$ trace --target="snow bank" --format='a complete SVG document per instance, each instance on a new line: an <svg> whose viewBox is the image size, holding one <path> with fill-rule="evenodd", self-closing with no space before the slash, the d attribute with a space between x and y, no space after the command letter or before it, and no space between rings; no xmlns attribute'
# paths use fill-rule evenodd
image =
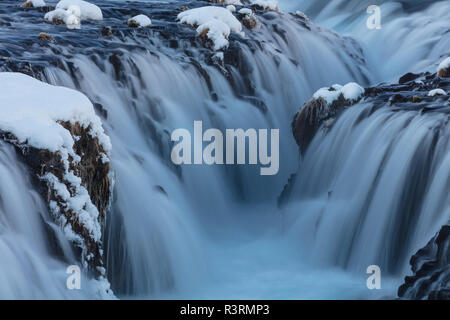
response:
<svg viewBox="0 0 450 320"><path fill-rule="evenodd" d="M278 1L276 0L251 0L251 4L255 6L259 7L265 10L279 11Z"/></svg>
<svg viewBox="0 0 450 320"><path fill-rule="evenodd" d="M228 37L231 31L242 36L244 35L242 31L242 25L230 11L222 7L209 6L207 7L202 7L188 10L178 14L177 19L179 22L197 27L197 34L200 36L205 36L213 42L214 50L220 50L228 45Z"/></svg>
<svg viewBox="0 0 450 320"><path fill-rule="evenodd" d="M138 15L131 18L127 21L127 24L131 26L143 27L147 27L151 26L152 23L150 18L148 16L141 14Z"/></svg>
<svg viewBox="0 0 450 320"><path fill-rule="evenodd" d="M357 100L364 94L365 90L360 86L357 83L351 82L343 86L336 84L329 88L325 87L320 89L314 93L313 98L315 99L322 98L329 104L330 104L337 100L341 94L347 100L353 101Z"/></svg>
<svg viewBox="0 0 450 320"><path fill-rule="evenodd" d="M442 89L436 89L429 91L428 96L431 97L443 95L447 95L447 93Z"/></svg>
<svg viewBox="0 0 450 320"><path fill-rule="evenodd" d="M67 10L71 6L77 6L79 7L81 11L81 15L80 16L82 20L102 20L103 18L102 12L100 8L97 6L91 3L81 0L60 0L56 6L56 9L62 9Z"/></svg>
<svg viewBox="0 0 450 320"><path fill-rule="evenodd" d="M46 4L44 0L28 0L20 6L25 7L33 7L37 8L46 6Z"/></svg>
<svg viewBox="0 0 450 320"><path fill-rule="evenodd" d="M90 135L97 138L105 151L109 152L111 148L110 138L104 133L100 118L96 115L92 104L86 96L74 90L62 87L53 86L39 81L26 75L20 73L0 72L0 130L10 132L17 138L19 143L25 143L36 148L48 150L52 152L59 151L64 154L78 158L73 150L74 141L69 131L62 126L60 122L78 123L84 128L90 128Z"/></svg>
<svg viewBox="0 0 450 320"><path fill-rule="evenodd" d="M81 27L80 20L81 22L80 15L80 8L76 6L69 6L68 10L60 9L56 9L45 14L44 19L49 22L53 23L57 23L61 22L66 24L69 29L80 29Z"/></svg>

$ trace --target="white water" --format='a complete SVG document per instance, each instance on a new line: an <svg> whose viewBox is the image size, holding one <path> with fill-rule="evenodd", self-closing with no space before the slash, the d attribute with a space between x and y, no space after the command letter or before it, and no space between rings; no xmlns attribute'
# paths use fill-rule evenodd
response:
<svg viewBox="0 0 450 320"><path fill-rule="evenodd" d="M388 221L395 218L399 226L403 222L401 213L390 215L390 209L399 203L398 196L408 182L406 175L399 175L395 164L410 162L417 147L427 134L422 128L436 119L417 120L417 124L402 133L401 125L410 114L383 123L385 113L369 119L353 130L346 124L353 123L359 111L346 113L328 136L317 138L300 166L298 178L288 206L280 210L276 205L277 199L290 174L297 171L300 161L290 127L292 117L317 88L332 84L356 81L364 85L399 75L397 70L379 70L376 62L368 66L352 60L341 48L348 41L327 32L305 32L286 17L280 22L287 33L288 45L275 33L264 28L257 37L266 41L263 51L244 49L244 56L253 70L250 77L256 87L256 95L269 106L266 115L251 104L236 97L226 78L214 68L205 66L219 100L215 102L205 81L191 64L180 61L180 53L170 49L150 47L151 52L125 52L125 56L132 59L142 75L139 80L130 62L122 59L127 77L121 84L114 79L114 68L103 58L99 59L102 68L84 55L77 55L71 60L78 69L76 75L81 91L109 110L104 126L113 143L112 163L116 176L115 198L105 232L108 276L119 297L160 298L368 298L393 297L400 281L399 270L405 271L409 253L420 246L445 218L446 198L440 179L430 182L422 213L416 213L418 230L401 249L403 260L396 263L384 259L385 247L392 251L396 242L394 226ZM261 177L256 167L229 167L185 166L179 171L171 165L169 157L169 133L176 128L192 129L193 120L202 120L204 128L280 128L280 173L274 177ZM44 272L31 279L37 293L29 294L24 290L30 286L28 276L16 286L24 291L16 292L13 285L0 293L1 297L65 297L65 263L55 259L55 266L49 267L53 260L44 241L28 236L23 247L38 253L37 263L46 263ZM370 264L379 264L388 271L383 277L383 291L367 290L365 268ZM374 175L389 143L397 143L405 148L400 155L391 154L378 184L374 184ZM46 72L49 82L76 88L75 81L69 73L50 67ZM438 177L437 171L446 173L445 158L435 156L436 166L430 177ZM16 200L30 205L29 214L44 203L36 204L22 196ZM33 271L28 269L12 274L9 268L5 272L12 280ZM31 224L32 235L46 233L37 231L42 225L36 221ZM407 137L410 130L416 138L400 143L398 139ZM27 268L21 257L11 257L22 268ZM367 212L368 221L359 226L359 218ZM374 198L367 208L362 205L370 195ZM78 294L91 297L91 290L83 290ZM354 168L360 168L361 175L355 177ZM30 190L29 184L17 189L22 190ZM278 57L280 64L275 63L274 56ZM394 238L385 242L386 235ZM23 168L16 173L23 176ZM328 200L330 188L334 191ZM46 287L49 282L56 288Z"/></svg>
<svg viewBox="0 0 450 320"><path fill-rule="evenodd" d="M450 36L448 32L450 25L450 1L431 0L403 0L397 1L375 0L359 1L337 0L281 0L282 7L288 10L301 10L307 13L316 22L343 34L351 35L363 45L369 65L373 66L374 78L378 81L397 81L398 77L408 72L435 71L438 64L446 55L450 54ZM366 22L370 15L366 11L370 5L378 5L381 10L381 29L371 30L366 27Z"/></svg>

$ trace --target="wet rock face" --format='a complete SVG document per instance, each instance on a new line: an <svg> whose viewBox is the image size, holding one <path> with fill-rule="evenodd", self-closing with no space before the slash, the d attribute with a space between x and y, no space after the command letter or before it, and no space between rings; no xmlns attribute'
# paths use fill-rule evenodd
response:
<svg viewBox="0 0 450 320"><path fill-rule="evenodd" d="M66 167L59 152L51 152L45 149L39 149L23 144L19 144L12 134L0 131L0 138L14 145L16 149L23 157L24 161L29 167L42 195L46 199L50 209L56 221L61 224L62 229L69 225L75 236L75 240L71 239L80 251L80 259L85 266L99 276L104 276L103 253L101 239L93 237L91 232L80 222L68 203L69 200L64 198L53 185L43 178L49 174L55 177L59 183L63 183L70 193L70 197L80 196L67 176L67 172L72 172L77 179L81 179L81 186L86 189L92 203L99 212L97 224L101 225L104 221L111 201L112 183L109 160L105 151L97 138L93 138L89 133L90 128L84 128L78 124L74 124L67 122L61 122L61 125L69 131L75 140L74 151L80 157L80 161L75 161L69 156L69 168Z"/></svg>
<svg viewBox="0 0 450 320"><path fill-rule="evenodd" d="M441 227L442 228L428 243L425 247L421 249L411 258L410 263L412 267L413 275L405 277L405 281L398 291L399 298L412 299L429 299L450 300L450 225Z"/></svg>

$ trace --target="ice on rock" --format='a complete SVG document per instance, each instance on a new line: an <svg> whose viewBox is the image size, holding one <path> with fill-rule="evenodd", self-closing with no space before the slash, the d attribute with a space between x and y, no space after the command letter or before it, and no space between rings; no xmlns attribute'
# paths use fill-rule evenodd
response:
<svg viewBox="0 0 450 320"><path fill-rule="evenodd" d="M200 36L205 36L213 42L213 50L219 50L229 45L228 38L231 31L244 37L242 30L242 25L230 11L222 7L210 6L208 7L202 7L188 10L178 14L177 19L180 23L182 23L197 27L197 34Z"/></svg>
<svg viewBox="0 0 450 320"><path fill-rule="evenodd" d="M80 9L80 18L83 20L101 20L104 18L103 17L101 9L97 6L93 4L86 1L80 0L60 0L56 6L56 9L62 9L66 10L70 8L68 7L74 6L78 6Z"/></svg>

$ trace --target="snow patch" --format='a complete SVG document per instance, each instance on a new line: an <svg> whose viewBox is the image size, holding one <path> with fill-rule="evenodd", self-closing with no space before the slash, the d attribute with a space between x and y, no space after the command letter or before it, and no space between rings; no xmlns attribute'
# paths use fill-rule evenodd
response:
<svg viewBox="0 0 450 320"><path fill-rule="evenodd" d="M253 11L251 9L247 8L243 8L239 10L238 13L245 15L252 15L253 13Z"/></svg>
<svg viewBox="0 0 450 320"><path fill-rule="evenodd" d="M236 7L233 5L229 5L225 8L228 10L232 13L236 12Z"/></svg>
<svg viewBox="0 0 450 320"><path fill-rule="evenodd" d="M239 0L218 0L215 2L219 4L230 5L237 5L241 6L243 5L241 1Z"/></svg>
<svg viewBox="0 0 450 320"><path fill-rule="evenodd" d="M100 8L97 6L93 4L86 1L80 0L60 0L56 6L56 9L62 9L66 10L70 8L68 7L74 6L78 6L80 9L81 13L80 18L83 20L102 20L103 18L102 12Z"/></svg>
<svg viewBox="0 0 450 320"><path fill-rule="evenodd" d="M131 24L135 23L137 26L142 27L147 27L151 26L152 23L150 18L148 16L141 14L140 14L133 17L127 21L127 24Z"/></svg>
<svg viewBox="0 0 450 320"><path fill-rule="evenodd" d="M325 87L320 89L314 93L313 98L316 99L322 98L328 103L326 104L331 104L338 99L341 93L346 100L355 101L359 99L363 95L365 91L361 86L353 82L351 82L343 86L336 84L329 88Z"/></svg>
<svg viewBox="0 0 450 320"><path fill-rule="evenodd" d="M436 89L429 91L428 96L431 97L443 95L447 95L447 93L442 89Z"/></svg>
<svg viewBox="0 0 450 320"><path fill-rule="evenodd" d="M80 20L81 22L80 13L80 8L76 6L70 6L67 10L61 9L56 9L45 14L44 19L50 23L54 23L58 21L61 21L66 24L69 29L80 29L81 27Z"/></svg>
<svg viewBox="0 0 450 320"><path fill-rule="evenodd" d="M241 23L234 16L230 11L222 7L210 6L208 7L202 7L188 10L178 14L177 19L179 22L197 27L197 34L200 36L205 36L213 42L213 50L219 50L229 45L228 38L231 31L242 36L244 36Z"/></svg>
<svg viewBox="0 0 450 320"><path fill-rule="evenodd" d="M447 58L440 63L437 69L437 71L438 73L443 70L445 70L449 68L450 68L450 57Z"/></svg>
<svg viewBox="0 0 450 320"><path fill-rule="evenodd" d="M85 95L69 88L54 86L44 83L21 73L3 72L0 76L0 110L1 114L0 121L0 130L12 133L17 139L19 143L25 143L39 149L46 149L52 152L59 151L62 155L71 156L75 159L79 158L73 150L74 140L69 131L62 126L60 122L78 123L84 128L90 128L90 134L93 138L97 138L105 151L109 153L111 149L110 139L104 132L100 118L95 113L93 105Z"/></svg>

